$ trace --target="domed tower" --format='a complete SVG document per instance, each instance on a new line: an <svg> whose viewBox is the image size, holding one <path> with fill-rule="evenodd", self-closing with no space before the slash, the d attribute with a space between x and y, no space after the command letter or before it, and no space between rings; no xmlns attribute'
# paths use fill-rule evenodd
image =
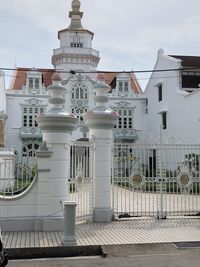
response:
<svg viewBox="0 0 200 267"><path fill-rule="evenodd" d="M60 41L60 48L55 49L53 50L52 63L55 69L59 70L68 71L75 70L80 70L89 72L95 71L100 60L98 51L92 48L92 42L94 34L90 31L86 29L82 26L82 21L83 12L80 12L80 8L81 4L79 0L72 0L72 11L69 12L69 17L71 21L70 25L65 29L58 31L58 38ZM63 80L67 76L65 73L61 74Z"/></svg>

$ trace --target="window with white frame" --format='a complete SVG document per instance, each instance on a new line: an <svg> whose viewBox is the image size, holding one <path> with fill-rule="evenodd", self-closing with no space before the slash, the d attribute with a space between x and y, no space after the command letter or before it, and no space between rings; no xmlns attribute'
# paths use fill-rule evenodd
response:
<svg viewBox="0 0 200 267"><path fill-rule="evenodd" d="M22 112L23 119L22 121L23 127L38 127L38 125L36 119L36 118L39 113L43 113L45 109L44 105L43 107L36 107L28 106L24 106Z"/></svg>
<svg viewBox="0 0 200 267"><path fill-rule="evenodd" d="M163 88L162 84L160 84L157 86L158 90L158 100L159 102L162 101L163 97Z"/></svg>
<svg viewBox="0 0 200 267"><path fill-rule="evenodd" d="M83 83L81 82L77 82L79 83L75 83L72 87L71 92L71 99L75 99L86 100L88 99L88 90L87 86Z"/></svg>
<svg viewBox="0 0 200 267"><path fill-rule="evenodd" d="M119 92L123 92L123 82L119 82Z"/></svg>
<svg viewBox="0 0 200 267"><path fill-rule="evenodd" d="M162 123L162 127L165 131L167 128L167 112L162 112L161 115Z"/></svg>
<svg viewBox="0 0 200 267"><path fill-rule="evenodd" d="M119 81L118 84L118 88L119 94L127 94L129 90L129 82L127 81Z"/></svg>
<svg viewBox="0 0 200 267"><path fill-rule="evenodd" d="M36 152L39 148L41 144L41 143L37 141L33 142L34 141L29 141L25 143L24 143L22 147L22 158L23 164L27 165L25 166L33 167L37 162L36 156Z"/></svg>
<svg viewBox="0 0 200 267"><path fill-rule="evenodd" d="M83 44L81 40L82 38L77 34L73 36L70 46L71 44L71 47L78 48L82 48L83 46Z"/></svg>
<svg viewBox="0 0 200 267"><path fill-rule="evenodd" d="M117 124L115 128L122 129L132 129L133 127L133 109L116 109L118 110L114 110L118 113L119 117Z"/></svg>
<svg viewBox="0 0 200 267"><path fill-rule="evenodd" d="M39 145L38 143L34 143L30 142L32 143L27 143L23 145L22 152L23 157L35 157L35 153L37 149L38 151Z"/></svg>
<svg viewBox="0 0 200 267"><path fill-rule="evenodd" d="M29 89L36 90L38 90L40 87L40 79L39 78L35 78L32 77L28 78L28 85Z"/></svg>

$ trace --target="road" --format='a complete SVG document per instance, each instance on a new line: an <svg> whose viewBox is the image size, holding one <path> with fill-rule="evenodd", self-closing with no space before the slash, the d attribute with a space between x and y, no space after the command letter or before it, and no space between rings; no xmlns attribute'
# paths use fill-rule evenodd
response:
<svg viewBox="0 0 200 267"><path fill-rule="evenodd" d="M190 266L195 267L199 267L200 261L200 249L191 249L189 250L184 250L172 253L155 254L135 255L129 255L117 257L115 256L108 256L104 258L100 257L88 257L66 258L49 259L27 260L15 260L9 261L8 267L81 267L96 267L100 266L109 267L144 267L148 266L151 267L186 267Z"/></svg>

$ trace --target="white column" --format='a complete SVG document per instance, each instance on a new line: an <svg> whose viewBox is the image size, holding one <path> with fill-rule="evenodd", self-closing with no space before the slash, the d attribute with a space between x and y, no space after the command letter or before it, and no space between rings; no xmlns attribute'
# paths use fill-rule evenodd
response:
<svg viewBox="0 0 200 267"><path fill-rule="evenodd" d="M54 74L52 78L53 84L48 87L48 91L50 92L49 104L49 109L44 114L40 114L37 118L38 124L43 133L43 151L38 153L38 157L42 158L39 167L39 183L38 192L40 193L41 201L43 204L41 211L37 210L37 216L41 216L42 226L42 230L63 230L63 203L68 200L69 196L68 182L70 169L70 148L71 134L78 119L73 115L65 111L63 107L65 102L64 95L66 89L61 84L61 79L58 74ZM51 152L50 158L45 157L45 150L46 152Z"/></svg>
<svg viewBox="0 0 200 267"><path fill-rule="evenodd" d="M111 184L112 152L112 146L113 142L112 133L112 129L90 129L90 137L94 142L94 148L95 146L94 153L94 193L93 191L94 199L94 220L98 222L108 222L112 220L113 214L111 200L112 188Z"/></svg>
<svg viewBox="0 0 200 267"><path fill-rule="evenodd" d="M94 211L94 221L99 222L110 222L113 217L113 212L111 202L112 191L111 190L111 180L112 160L112 156L113 134L112 132L118 118L118 115L113 111L106 107L106 103L108 99L106 92L109 88L109 86L105 84L104 78L102 75L98 75L98 80L96 85L94 89L96 93L95 97L96 107L91 111L85 114L85 123L89 129L89 133L90 139L94 141L94 174L93 179L94 187L93 185Z"/></svg>

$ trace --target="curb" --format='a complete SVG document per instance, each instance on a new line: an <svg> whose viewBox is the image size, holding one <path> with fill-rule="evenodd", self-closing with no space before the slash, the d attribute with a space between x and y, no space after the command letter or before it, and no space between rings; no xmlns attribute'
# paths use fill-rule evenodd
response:
<svg viewBox="0 0 200 267"><path fill-rule="evenodd" d="M10 248L6 249L6 251L8 255L10 260L15 259L25 259L46 258L67 257L92 256L98 256L103 255L102 249L100 245L96 246L71 246L51 247L44 247L24 248Z"/></svg>
<svg viewBox="0 0 200 267"><path fill-rule="evenodd" d="M108 245L101 245L79 246L68 246L46 247L38 247L16 248L6 248L6 251L10 260L25 259L55 258L64 257L73 257L96 256L103 256L101 257L112 256L118 257L122 256L135 255L161 254L182 253L183 250L200 249L200 241L195 242L177 242L155 243L126 244Z"/></svg>

